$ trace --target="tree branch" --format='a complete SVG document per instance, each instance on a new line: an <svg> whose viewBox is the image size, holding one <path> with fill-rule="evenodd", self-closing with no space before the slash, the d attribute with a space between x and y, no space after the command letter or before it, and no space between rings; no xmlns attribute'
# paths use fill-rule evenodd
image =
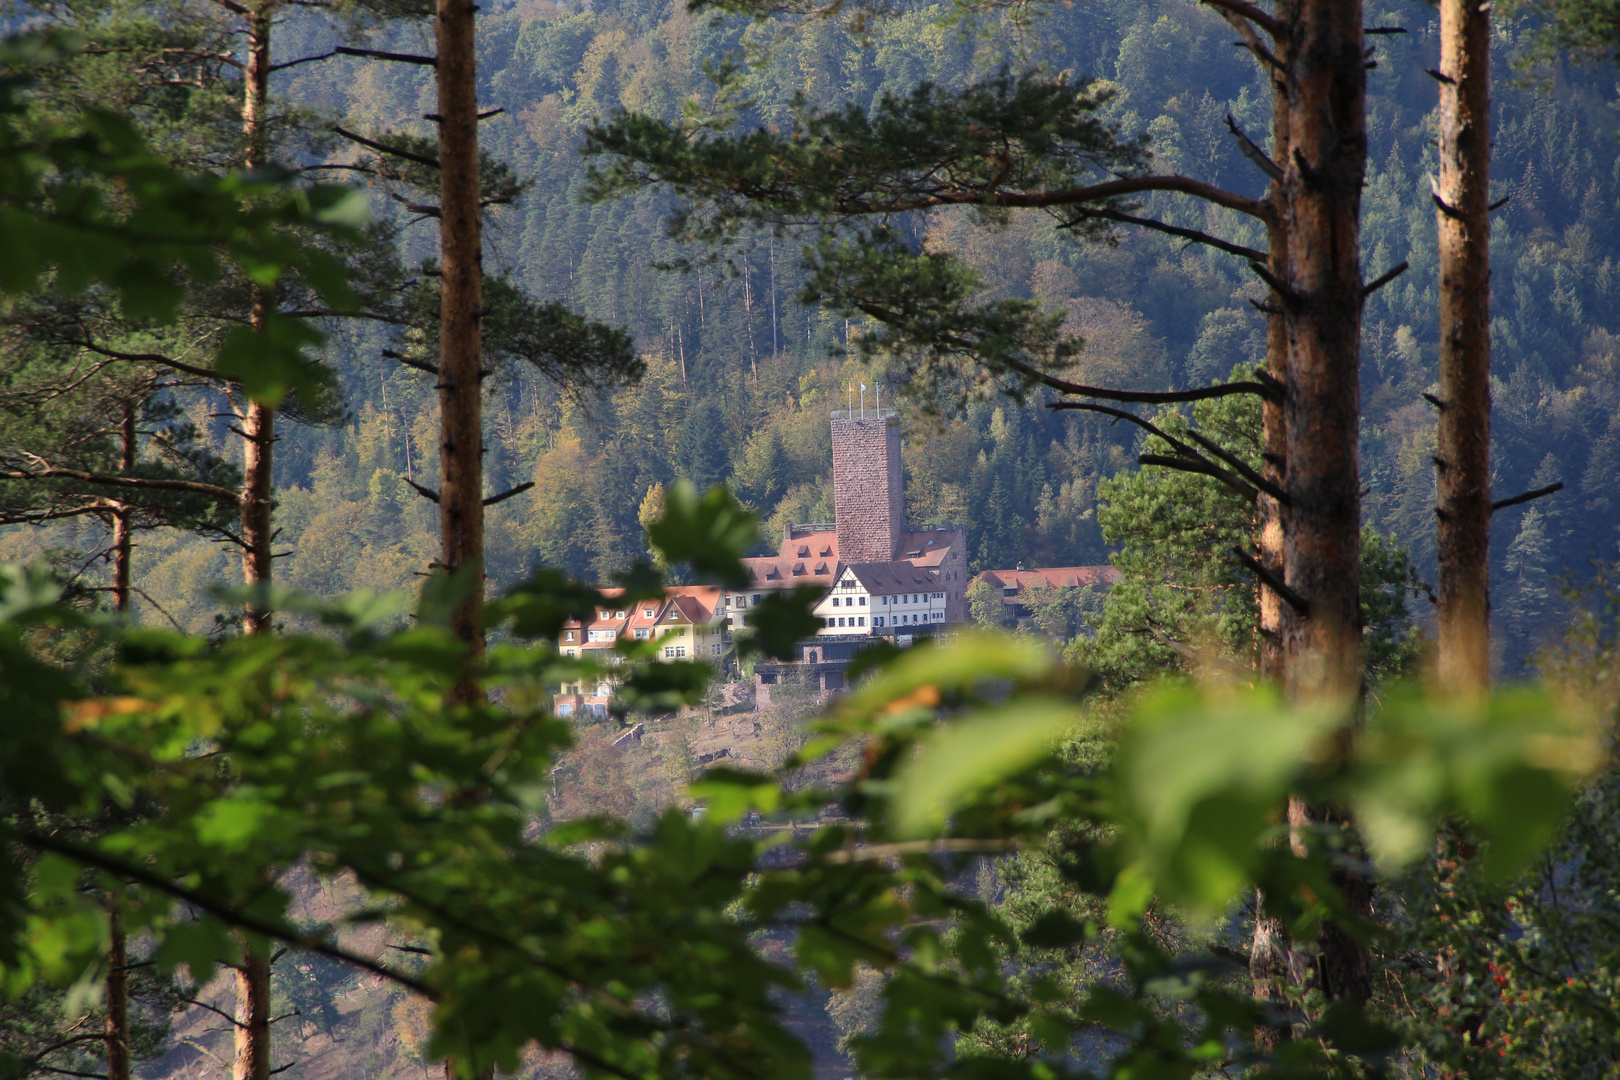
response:
<svg viewBox="0 0 1620 1080"><path fill-rule="evenodd" d="M1230 549L1231 553L1253 573L1267 587L1283 600L1301 616L1309 616L1309 603L1288 586L1260 561L1241 549L1235 546Z"/></svg>
<svg viewBox="0 0 1620 1080"><path fill-rule="evenodd" d="M1269 495L1281 505L1292 506L1291 499L1287 492L1252 468L1240 458L1196 431L1189 429L1187 435L1207 451L1218 457L1234 471L1247 480L1255 487Z"/></svg>
<svg viewBox="0 0 1620 1080"><path fill-rule="evenodd" d="M1492 514L1496 511L1525 503L1556 493L1564 488L1564 482L1560 481L1544 487L1528 491L1516 496L1501 500L1492 503L1491 508Z"/></svg>
<svg viewBox="0 0 1620 1080"><path fill-rule="evenodd" d="M1251 23L1275 38L1286 32L1286 27L1273 16L1245 0L1200 0L1207 6L1214 8L1225 17L1236 17Z"/></svg>
<svg viewBox="0 0 1620 1080"><path fill-rule="evenodd" d="M1408 262L1404 260L1363 287L1362 293L1363 299L1393 281L1409 268Z"/></svg>
<svg viewBox="0 0 1620 1080"><path fill-rule="evenodd" d="M1201 457L1192 458L1157 454L1140 454L1137 459L1139 465L1163 467L1178 471L1207 476L1230 485L1235 484L1233 491L1252 503L1257 499L1258 493L1249 489L1239 481L1232 481L1228 473Z"/></svg>
<svg viewBox="0 0 1620 1080"><path fill-rule="evenodd" d="M65 337L57 339L59 343L73 345L113 359L143 363L152 363L165 366L177 371L219 382L234 381L209 369L188 364L163 354L151 353L127 353L98 345L86 338L82 339Z"/></svg>
<svg viewBox="0 0 1620 1080"><path fill-rule="evenodd" d="M978 204L1016 208L1044 208L1095 202L1124 195L1153 191L1167 191L1188 194L1269 222L1273 213L1269 203L1230 192L1204 181L1177 175L1163 176L1151 175L1119 178L1096 184L1044 192L1016 192L941 194L919 201L913 209L936 205Z"/></svg>
<svg viewBox="0 0 1620 1080"><path fill-rule="evenodd" d="M1256 144L1238 127L1232 114L1227 113L1226 122L1230 132L1237 141L1241 152L1274 182L1281 183L1284 178L1283 170Z"/></svg>
<svg viewBox="0 0 1620 1080"><path fill-rule="evenodd" d="M390 359L412 368L437 376L439 371L435 366L408 357L392 350L381 350L381 355L385 358Z"/></svg>
<svg viewBox="0 0 1620 1080"><path fill-rule="evenodd" d="M498 495L488 497L482 500L484 506L492 506L511 498L534 487L536 483L531 481L520 484Z"/></svg>
<svg viewBox="0 0 1620 1080"><path fill-rule="evenodd" d="M337 49L323 54L305 57L294 60L272 65L268 69L271 74L306 63L320 61L339 55Z"/></svg>
<svg viewBox="0 0 1620 1080"><path fill-rule="evenodd" d="M339 54L431 66L437 67L437 58L432 56L426 56L344 46L339 46L334 51Z"/></svg>
<svg viewBox="0 0 1620 1080"><path fill-rule="evenodd" d="M1228 242L1201 231L1175 226L1149 218L1144 218L1114 210L1099 209L1082 211L1082 218L1100 218L1143 227L1206 245L1248 260L1264 260L1267 256L1265 252ZM1074 227L1072 223L1066 223L1062 228Z"/></svg>
<svg viewBox="0 0 1620 1080"><path fill-rule="evenodd" d="M1009 367L1055 390L1073 395L1127 403L1158 404L1174 404L1221 398L1241 394L1253 394L1268 400L1275 400L1275 393L1265 383L1237 381L1184 391L1130 391L1088 386L1067 381L1040 371L1020 361L1009 359L1005 361ZM1047 407L1060 409L1072 407L1069 403L1050 403Z"/></svg>
<svg viewBox="0 0 1620 1080"><path fill-rule="evenodd" d="M230 1014L208 1003L195 999L186 998L184 1000L191 1004L205 1009L223 1018L235 1026L244 1030L248 1030L248 1025L243 1023Z"/></svg>
<svg viewBox="0 0 1620 1080"><path fill-rule="evenodd" d="M394 156L435 169L440 168L439 160L389 146L354 133L340 126L334 125L332 129L334 133L377 152Z"/></svg>
<svg viewBox="0 0 1620 1080"><path fill-rule="evenodd" d="M294 928L273 922L234 908L197 890L186 888L143 867L106 854L92 847L83 847L56 836L19 829L12 834L27 846L61 855L80 863L138 882L182 901L233 926L287 943L293 947L344 962L420 994L432 1001L438 1001L438 990L430 984L318 937L299 935Z"/></svg>
<svg viewBox="0 0 1620 1080"><path fill-rule="evenodd" d="M435 492L416 483L407 477L405 482L422 496L437 505L440 501L439 493Z"/></svg>
<svg viewBox="0 0 1620 1080"><path fill-rule="evenodd" d="M1129 421L1169 444L1175 451L1197 467L1186 471L1199 472L1219 480L1251 504L1258 499L1258 491L1231 472L1216 465L1187 444L1148 421L1127 411L1093 403L1075 402L1053 403L1052 408L1090 411ZM1150 464L1169 464L1173 467L1185 467L1176 459L1159 460L1160 455L1146 455L1138 460Z"/></svg>
<svg viewBox="0 0 1620 1080"><path fill-rule="evenodd" d="M232 505L240 505L240 494L216 485L193 481L111 476L73 469L48 468L35 472L0 472L0 480L72 479L103 486L142 490L169 490L209 496Z"/></svg>

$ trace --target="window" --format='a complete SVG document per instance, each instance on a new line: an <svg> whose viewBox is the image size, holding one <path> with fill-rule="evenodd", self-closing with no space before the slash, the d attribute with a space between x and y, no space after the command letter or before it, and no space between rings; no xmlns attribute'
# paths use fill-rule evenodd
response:
<svg viewBox="0 0 1620 1080"><path fill-rule="evenodd" d="M620 610L615 612L615 618L618 620L623 620L626 616L626 611Z"/></svg>
<svg viewBox="0 0 1620 1080"><path fill-rule="evenodd" d="M837 620L838 627L842 627L845 626L845 618L840 616Z"/></svg>
<svg viewBox="0 0 1620 1080"><path fill-rule="evenodd" d="M757 604L760 602L761 596L760 594L751 594L753 603Z"/></svg>
<svg viewBox="0 0 1620 1080"><path fill-rule="evenodd" d="M734 598L734 606L739 607L746 607L748 603L748 597L745 595L740 595Z"/></svg>
<svg viewBox="0 0 1620 1080"><path fill-rule="evenodd" d="M834 607L840 606L840 599L836 596L834 596L831 602Z"/></svg>
<svg viewBox="0 0 1620 1080"><path fill-rule="evenodd" d="M576 657L576 650L571 648L565 650L566 655L569 657Z"/></svg>
<svg viewBox="0 0 1620 1080"><path fill-rule="evenodd" d="M866 606L867 599L864 595L859 598L859 606Z"/></svg>
<svg viewBox="0 0 1620 1080"><path fill-rule="evenodd" d="M565 640L570 642L575 640L574 631L570 630L565 633Z"/></svg>
<svg viewBox="0 0 1620 1080"><path fill-rule="evenodd" d="M880 627L884 626L884 621L883 617L874 617L873 622L873 627Z"/></svg>
<svg viewBox="0 0 1620 1080"><path fill-rule="evenodd" d="M643 617L648 618L653 618L655 615L655 609L651 608L643 608Z"/></svg>
<svg viewBox="0 0 1620 1080"><path fill-rule="evenodd" d="M714 655L721 655L723 647L721 643L715 643L712 647L712 651Z"/></svg>
<svg viewBox="0 0 1620 1080"><path fill-rule="evenodd" d="M687 651L685 646L665 647L665 657L672 659L685 658Z"/></svg>
<svg viewBox="0 0 1620 1080"><path fill-rule="evenodd" d="M858 621L860 626L864 627L866 624L866 620L864 616L861 616Z"/></svg>
<svg viewBox="0 0 1620 1080"><path fill-rule="evenodd" d="M649 630L644 628L639 628L635 630L635 640L647 640L649 637Z"/></svg>

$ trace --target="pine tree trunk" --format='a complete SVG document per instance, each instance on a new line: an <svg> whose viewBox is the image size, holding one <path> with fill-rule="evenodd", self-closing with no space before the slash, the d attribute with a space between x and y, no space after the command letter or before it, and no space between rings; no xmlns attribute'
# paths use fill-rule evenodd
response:
<svg viewBox="0 0 1620 1080"><path fill-rule="evenodd" d="M1257 891L1254 929L1249 962L1252 991L1257 1000L1279 1009L1286 1003L1288 940L1285 924L1264 912L1264 895ZM1280 684L1284 676L1286 620L1291 613L1274 589L1259 586L1259 673L1264 680ZM1262 401L1262 472L1267 479L1285 489L1287 441L1283 402L1267 398ZM1263 492L1257 498L1257 558L1279 579L1285 579L1282 509L1273 497ZM1268 295L1266 371L1279 385L1288 384L1288 331L1282 297L1275 289ZM1274 179L1268 192L1274 218L1268 225L1268 267L1275 281L1287 280L1289 251L1284 185ZM1287 162L1290 133L1287 83L1278 73L1273 73L1272 161ZM1264 1023L1254 1029L1256 1045L1264 1050L1274 1050L1291 1036L1288 1025ZM1285 63L1287 40L1273 41L1273 54ZM1277 0L1276 17L1285 23L1289 16L1287 0Z"/></svg>
<svg viewBox="0 0 1620 1080"><path fill-rule="evenodd" d="M106 1080L130 1080L130 1038L128 1014L128 988L127 943L118 912L112 909L109 914L109 933L108 972L106 983L106 1011L105 1042L107 1066Z"/></svg>
<svg viewBox="0 0 1620 1080"><path fill-rule="evenodd" d="M251 588L268 588L272 580L271 535L273 449L275 441L275 409L248 399L239 415L244 446L244 480L241 494L240 519L244 584ZM254 955L244 940L244 960L236 975L237 1018L233 1080L268 1080L270 1073L270 967L268 961ZM251 170L268 164L268 96L271 67L271 29L276 0L266 0L246 12L247 61L244 71L243 135L245 166ZM272 289L255 285L252 290L250 325L255 332L264 333L273 298ZM243 633L254 634L271 631L272 612L257 598L244 609Z"/></svg>
<svg viewBox="0 0 1620 1080"><path fill-rule="evenodd" d="M1289 154L1284 162L1289 261L1284 302L1288 332L1288 365L1284 411L1288 505L1284 510L1283 551L1287 585L1309 606L1306 615L1286 620L1284 685L1290 698L1299 703L1328 702L1342 706L1349 724L1360 688L1362 664L1359 588L1360 488L1359 463L1359 359L1362 288L1359 253L1360 202L1366 156L1363 10L1360 0L1296 0L1288 26ZM1315 944L1295 944L1290 961L1296 980L1314 978L1327 997L1366 1001L1371 995L1371 976L1366 950L1332 926L1325 926ZM1336 879L1354 913L1370 912L1370 885L1363 876L1346 871ZM1339 813L1290 802L1290 822L1301 835L1314 822L1345 824Z"/></svg>
<svg viewBox="0 0 1620 1080"><path fill-rule="evenodd" d="M1490 450L1489 227L1489 10L1477 0L1441 0L1439 181L1436 189L1440 284L1439 420L1437 453L1438 673L1442 686L1454 693L1475 694L1488 688L1490 675L1489 597Z"/></svg>
<svg viewBox="0 0 1620 1080"><path fill-rule="evenodd" d="M244 447L244 476L240 508L243 578L249 588L268 587L272 577L271 527L273 446L275 441L275 409L252 400L245 402L239 416ZM268 162L267 110L273 2L265 2L246 13L247 54L243 110L244 164L249 169L263 168ZM274 294L270 288L254 285L249 323L255 332L264 333ZM244 633L252 634L269 630L272 614L261 602L251 600L244 612Z"/></svg>
<svg viewBox="0 0 1620 1080"><path fill-rule="evenodd" d="M463 567L473 567L477 582L474 594L453 616L453 632L472 647L475 663L485 643L477 615L484 593L483 550L484 538L481 395L481 216L478 170L475 33L475 5L466 0L438 0L436 21L442 263L439 390L441 417L441 485L439 498L444 569L451 574ZM454 697L468 701L479 696L476 687L468 680L457 687Z"/></svg>
<svg viewBox="0 0 1620 1080"><path fill-rule="evenodd" d="M268 959L254 953L244 939L242 964L236 971L237 996L238 1000L235 1031L235 1056L231 1080L268 1080L271 1068L270 1013L270 965Z"/></svg>
<svg viewBox="0 0 1620 1080"><path fill-rule="evenodd" d="M128 505L119 503L113 513L112 553L114 562L113 587L115 611L128 612L131 601L132 514ZM123 414L120 429L120 469L126 474L134 469L136 457L136 435L134 405L126 401L123 406Z"/></svg>

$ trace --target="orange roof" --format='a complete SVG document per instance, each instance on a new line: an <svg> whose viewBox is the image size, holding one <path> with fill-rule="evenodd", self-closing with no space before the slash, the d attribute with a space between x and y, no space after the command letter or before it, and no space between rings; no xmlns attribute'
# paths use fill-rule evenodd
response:
<svg viewBox="0 0 1620 1080"><path fill-rule="evenodd" d="M1116 568L1108 565L983 571L974 580L987 579L993 586L1004 589L1011 588L1021 591L1032 586L1079 587L1098 585L1107 586L1119 580L1124 575Z"/></svg>

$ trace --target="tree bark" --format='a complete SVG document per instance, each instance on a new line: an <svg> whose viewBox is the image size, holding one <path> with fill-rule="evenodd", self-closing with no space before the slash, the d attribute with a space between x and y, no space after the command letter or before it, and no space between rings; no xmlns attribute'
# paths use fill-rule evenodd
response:
<svg viewBox="0 0 1620 1080"><path fill-rule="evenodd" d="M1283 922L1264 912L1264 894L1257 891L1254 929L1249 964L1253 995L1258 1000L1279 1010L1287 1000L1288 934ZM1281 684L1285 673L1284 640L1289 631L1284 621L1292 614L1280 596L1261 582L1259 586L1258 672L1265 681ZM1265 478L1286 491L1287 436L1283 402L1268 397L1262 399L1262 470ZM1257 498L1257 558L1280 580L1286 580L1283 534L1282 508L1274 497L1261 490ZM1267 196L1274 212L1267 229L1268 267L1274 281L1288 280L1289 235L1286 225L1286 189L1281 181L1273 179ZM1288 333L1283 296L1274 289L1268 295L1266 371L1279 385L1288 385ZM1289 161L1290 131L1289 97L1286 79L1276 71L1268 72L1273 86L1272 161ZM1262 1022L1254 1031L1255 1043L1261 1050L1274 1051L1291 1036L1289 1025ZM1289 41L1279 35L1272 40L1272 53L1285 64ZM1278 0L1275 10L1278 21L1287 24L1290 13L1290 0Z"/></svg>
<svg viewBox="0 0 1620 1080"><path fill-rule="evenodd" d="M128 612L131 600L132 514L128 504L119 503L113 513L113 529L112 548L114 564L113 581L114 607L117 612ZM134 469L136 458L136 429L133 403L126 401L123 406L123 413L120 430L120 469L127 474Z"/></svg>
<svg viewBox="0 0 1620 1080"><path fill-rule="evenodd" d="M1489 10L1477 0L1442 0L1439 5L1441 49L1439 177L1436 189L1440 285L1439 413L1437 449L1438 679L1452 693L1475 695L1488 689L1490 676L1489 595L1490 452L1489 225Z"/></svg>
<svg viewBox="0 0 1620 1080"><path fill-rule="evenodd" d="M231 1080L268 1080L271 1068L270 1015L270 964L267 958L256 954L244 937L242 965L236 969L237 998L238 1002L235 1031L235 1056Z"/></svg>
<svg viewBox="0 0 1620 1080"><path fill-rule="evenodd" d="M1289 259L1283 307L1289 340L1284 412L1288 506L1283 508L1283 554L1287 585L1309 605L1304 616L1286 620L1284 686L1291 701L1342 707L1348 739L1362 679L1359 573L1360 505L1359 444L1359 346L1363 290L1359 253L1360 201L1365 169L1365 62L1361 0L1297 0L1289 14L1287 59L1289 154L1283 163ZM1316 942L1295 944L1289 960L1296 982L1314 978L1329 997L1365 1002L1371 995L1370 967L1365 949L1333 925L1324 925ZM1348 827L1343 816L1330 809L1307 806L1291 799L1289 817L1297 838L1318 824ZM1371 886L1362 875L1343 871L1335 877L1354 913L1370 914Z"/></svg>
<svg viewBox="0 0 1620 1080"><path fill-rule="evenodd" d="M273 450L275 441L275 408L248 398L239 413L244 449L244 474L240 518L244 583L251 589L268 589L272 579ZM255 955L244 939L244 958L236 978L237 1018L233 1080L268 1080L271 1068L270 1019L270 966L268 960ZM245 14L247 45L243 113L244 165L251 170L268 165L268 109L272 16L278 0L264 0ZM256 333L264 333L275 295L271 287L253 285L249 323ZM273 614L262 597L254 597L244 609L243 632L249 635L271 631Z"/></svg>
<svg viewBox="0 0 1620 1080"><path fill-rule="evenodd" d="M271 522L273 499L272 473L275 432L275 408L249 399L239 412L244 449L244 476L240 513L243 577L248 588L267 588L272 580ZM244 165L249 169L263 168L268 162L267 112L271 55L271 18L276 3L272 0L251 8L245 16L247 43L243 113ZM255 332L264 333L274 297L271 287L253 285L250 324ZM272 615L266 604L256 599L249 602L244 611L244 632L250 634L270 630Z"/></svg>
<svg viewBox="0 0 1620 1080"><path fill-rule="evenodd" d="M481 382L481 213L479 193L475 37L475 5L466 0L437 0L436 23L442 265L439 388L441 435L441 486L439 494L443 567L449 574L469 566L476 579L472 596L453 613L453 632L471 647L474 666L483 652L484 638L477 611L484 595ZM470 678L459 684L452 697L470 701L480 696Z"/></svg>
<svg viewBox="0 0 1620 1080"><path fill-rule="evenodd" d="M109 912L109 933L108 972L106 984L106 1011L105 1040L107 1067L107 1080L130 1080L130 1038L128 1014L128 988L127 943L118 912L115 908Z"/></svg>

